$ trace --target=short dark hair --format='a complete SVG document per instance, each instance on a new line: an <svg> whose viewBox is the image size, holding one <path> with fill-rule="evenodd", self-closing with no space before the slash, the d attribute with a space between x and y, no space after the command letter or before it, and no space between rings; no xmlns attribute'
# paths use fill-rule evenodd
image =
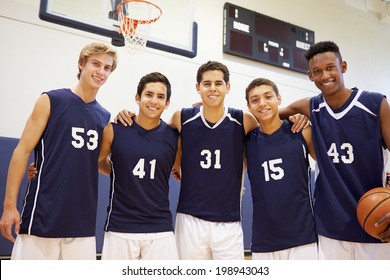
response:
<svg viewBox="0 0 390 280"><path fill-rule="evenodd" d="M326 52L331 52L335 53L335 54L341 62L342 61L342 57L338 46L337 45L337 44L332 41L322 41L320 42L319 42L310 47L310 49L305 53L305 57L308 62L312 57L313 57L318 54Z"/></svg>
<svg viewBox="0 0 390 280"><path fill-rule="evenodd" d="M253 89L259 86L264 85L271 86L273 89L277 97L278 95L279 97L279 91L277 85L272 81L268 79L264 78L256 78L248 85L245 91L246 93L245 97L247 101L248 105L249 103L249 92Z"/></svg>
<svg viewBox="0 0 390 280"><path fill-rule="evenodd" d="M196 78L198 84L199 83L200 83L202 79L202 76L204 72L212 70L216 70L221 71L224 75L224 80L227 84L229 82L230 74L228 68L223 64L219 62L215 61L207 61L209 62L205 63L199 67Z"/></svg>
<svg viewBox="0 0 390 280"><path fill-rule="evenodd" d="M166 85L167 91L167 101L169 101L171 96L171 85L167 77L164 75L158 72L153 72L146 75L141 78L138 84L137 91L137 95L140 97L147 83L160 82Z"/></svg>

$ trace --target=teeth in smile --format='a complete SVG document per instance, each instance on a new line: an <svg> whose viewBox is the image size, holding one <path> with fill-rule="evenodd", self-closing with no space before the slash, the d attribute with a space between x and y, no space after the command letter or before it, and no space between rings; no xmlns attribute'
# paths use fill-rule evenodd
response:
<svg viewBox="0 0 390 280"><path fill-rule="evenodd" d="M217 99L219 97L217 96L208 96L208 98L213 99Z"/></svg>
<svg viewBox="0 0 390 280"><path fill-rule="evenodd" d="M103 79L93 76L94 79L99 81L103 81Z"/></svg>

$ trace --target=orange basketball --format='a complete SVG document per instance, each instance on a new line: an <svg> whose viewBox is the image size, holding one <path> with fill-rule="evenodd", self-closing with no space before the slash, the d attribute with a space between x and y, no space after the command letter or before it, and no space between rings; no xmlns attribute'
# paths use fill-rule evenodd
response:
<svg viewBox="0 0 390 280"><path fill-rule="evenodd" d="M375 227L375 223L386 214L390 211L390 189L382 187L377 187L379 188L374 188L366 192L360 199L357 205L356 211L358 220L363 229L370 235L376 238L378 235L386 230L388 226L388 223L384 223L379 227Z"/></svg>

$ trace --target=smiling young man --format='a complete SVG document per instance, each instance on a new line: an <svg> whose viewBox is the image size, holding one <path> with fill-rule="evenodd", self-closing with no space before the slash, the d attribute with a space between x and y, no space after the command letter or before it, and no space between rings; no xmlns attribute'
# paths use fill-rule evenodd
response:
<svg viewBox="0 0 390 280"><path fill-rule="evenodd" d="M303 129L301 133L293 133L291 129L292 125L289 121L279 119L278 107L281 103L281 97L275 83L265 78L256 78L246 87L246 98L249 111L254 114L259 122L260 127L249 133L245 140L248 177L250 182L253 204L253 216L251 249L253 260L311 260L318 259L317 238L314 223L313 205L309 179L310 175L309 154L315 159L310 126Z"/></svg>
<svg viewBox="0 0 390 280"><path fill-rule="evenodd" d="M179 255L181 259L244 259L243 237L240 206L243 169L244 138L247 133L257 127L258 123L251 113L236 109L225 107L224 100L230 89L229 70L224 64L214 61L209 61L198 68L196 88L202 100L202 106L183 109L174 113L171 123L180 132L182 144L181 173L181 185L177 211L175 232L178 246Z"/></svg>
<svg viewBox="0 0 390 280"><path fill-rule="evenodd" d="M102 259L159 260L173 260L178 258L169 201L169 179L176 156L178 144L178 132L169 126L160 118L165 109L169 106L171 94L171 86L169 81L162 73L154 72L143 76L138 85L135 101L139 106L139 114L133 118L133 126L124 126L120 124L109 124L104 130L99 161L100 171L109 175L105 170L110 170L111 176L110 202L108 206L102 255ZM107 160L111 153L111 165Z"/></svg>
<svg viewBox="0 0 390 280"><path fill-rule="evenodd" d="M95 229L96 225L98 182L98 158L103 130L109 121L111 115L96 100L97 92L117 66L117 53L110 45L99 43L90 43L81 50L78 63L78 82L73 89L66 88L44 92L38 99L24 129L23 133L10 161L3 212L0 223L2 235L15 243L13 249L11 259L96 259ZM32 150L35 150L35 165L38 171L37 178L29 183L21 218L16 205L20 185L26 170L28 160ZM16 242L12 232L13 226L17 236Z"/></svg>
<svg viewBox="0 0 390 280"><path fill-rule="evenodd" d="M308 76L322 93L314 97L299 100L280 110L280 114L284 117L299 112L309 116L312 124L313 140L318 166L315 188L315 206L316 228L319 235L319 259L390 259L390 243L381 243L381 241L389 241L390 228L376 239L368 235L360 226L356 217L356 205L361 196L367 191L372 188L385 185L385 171L384 167L390 144L390 108L386 98L383 94L370 92L355 88L350 89L345 87L344 80L344 74L347 70L347 63L342 58L338 47L333 41L318 42L310 48L305 55L309 65Z"/></svg>

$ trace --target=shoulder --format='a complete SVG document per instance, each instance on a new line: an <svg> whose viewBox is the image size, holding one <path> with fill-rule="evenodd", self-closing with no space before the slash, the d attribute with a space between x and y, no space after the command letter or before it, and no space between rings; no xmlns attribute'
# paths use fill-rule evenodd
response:
<svg viewBox="0 0 390 280"><path fill-rule="evenodd" d="M193 117L200 113L200 111L201 107L197 106L199 107L195 107L185 108L181 109L180 116L180 123L182 124Z"/></svg>
<svg viewBox="0 0 390 280"><path fill-rule="evenodd" d="M196 107L183 108L179 111L182 116L189 115L193 115L199 112L200 111L200 107L198 106Z"/></svg>
<svg viewBox="0 0 390 280"><path fill-rule="evenodd" d="M44 92L41 94L45 94L51 97L61 97L70 96L67 94L71 93L71 90L68 88L63 88L59 89L56 89Z"/></svg>
<svg viewBox="0 0 390 280"><path fill-rule="evenodd" d="M109 120L111 116L111 113L106 109L98 102L96 100L96 105L100 113L101 115L102 113L105 122L107 123Z"/></svg>
<svg viewBox="0 0 390 280"><path fill-rule="evenodd" d="M234 108L228 107L228 112L232 114L241 114L241 115L243 114L243 110Z"/></svg>
<svg viewBox="0 0 390 280"><path fill-rule="evenodd" d="M362 90L360 97L363 98L375 99L376 100L382 101L383 98L385 98L387 97L383 94L376 92L372 92L364 90Z"/></svg>
<svg viewBox="0 0 390 280"><path fill-rule="evenodd" d="M161 128L163 131L172 135L178 135L178 130L174 127L162 120L161 121L161 125L160 123Z"/></svg>

